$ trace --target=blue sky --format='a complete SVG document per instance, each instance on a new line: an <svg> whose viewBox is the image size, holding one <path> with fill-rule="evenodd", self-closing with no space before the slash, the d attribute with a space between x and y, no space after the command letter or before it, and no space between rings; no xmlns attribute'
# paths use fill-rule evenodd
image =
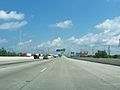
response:
<svg viewBox="0 0 120 90"><path fill-rule="evenodd" d="M93 46L98 44L105 45L109 44L116 45L118 44L117 38L118 40L120 36L120 30L119 26L120 22L120 0L0 0L0 47L4 47L11 50L17 50L20 48L27 51L31 46L32 50L40 49L46 47L58 48L60 47L71 48L75 50L79 48L76 47L83 45ZM116 34L112 35L110 34L114 32L113 28L117 29ZM19 36L20 32L21 30L21 41ZM116 24L113 27L112 24ZM94 38L99 38L95 40L94 39ZM109 41L108 39L107 37L109 37ZM103 36L101 35L106 34ZM110 24L109 26L107 25ZM85 43L88 42L90 43Z"/></svg>

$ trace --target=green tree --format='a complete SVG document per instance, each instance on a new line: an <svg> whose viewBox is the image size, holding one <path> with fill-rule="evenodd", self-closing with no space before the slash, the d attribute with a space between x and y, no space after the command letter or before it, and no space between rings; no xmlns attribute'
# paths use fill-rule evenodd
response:
<svg viewBox="0 0 120 90"><path fill-rule="evenodd" d="M7 53L7 51L3 48L1 48L0 51L0 56L5 56Z"/></svg>
<svg viewBox="0 0 120 90"><path fill-rule="evenodd" d="M3 48L1 48L0 51L0 56L19 56L19 54L13 51L12 52L8 51Z"/></svg>
<svg viewBox="0 0 120 90"><path fill-rule="evenodd" d="M106 51L105 50L103 51L98 50L95 54L95 57L98 58L107 58L108 56Z"/></svg>

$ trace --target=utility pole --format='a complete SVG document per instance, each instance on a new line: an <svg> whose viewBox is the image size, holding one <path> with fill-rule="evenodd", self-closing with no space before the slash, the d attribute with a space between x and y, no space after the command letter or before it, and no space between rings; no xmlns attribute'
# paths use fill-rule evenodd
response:
<svg viewBox="0 0 120 90"><path fill-rule="evenodd" d="M110 48L111 49L109 44L108 46L108 57L110 57L111 52Z"/></svg>
<svg viewBox="0 0 120 90"><path fill-rule="evenodd" d="M92 55L94 55L94 48L92 46Z"/></svg>
<svg viewBox="0 0 120 90"><path fill-rule="evenodd" d="M120 46L120 38L119 40L119 48Z"/></svg>

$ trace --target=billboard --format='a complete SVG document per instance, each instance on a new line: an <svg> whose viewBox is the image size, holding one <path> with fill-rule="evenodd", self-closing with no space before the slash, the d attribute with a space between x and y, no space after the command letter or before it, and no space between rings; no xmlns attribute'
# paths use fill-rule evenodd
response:
<svg viewBox="0 0 120 90"><path fill-rule="evenodd" d="M89 53L87 52L83 51L85 52L80 52L81 55L87 55Z"/></svg>

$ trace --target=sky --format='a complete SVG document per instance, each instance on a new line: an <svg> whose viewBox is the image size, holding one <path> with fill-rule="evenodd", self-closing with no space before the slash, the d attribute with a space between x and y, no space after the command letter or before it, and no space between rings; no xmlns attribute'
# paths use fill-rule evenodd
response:
<svg viewBox="0 0 120 90"><path fill-rule="evenodd" d="M112 47L112 51L119 53L118 48L120 36L120 0L0 0L0 47L3 47L9 50L17 51L36 52L53 51L58 48L66 48L66 50L71 51L78 51L83 50L90 51L92 47L98 49L98 47L107 50L107 45L111 45Z"/></svg>

